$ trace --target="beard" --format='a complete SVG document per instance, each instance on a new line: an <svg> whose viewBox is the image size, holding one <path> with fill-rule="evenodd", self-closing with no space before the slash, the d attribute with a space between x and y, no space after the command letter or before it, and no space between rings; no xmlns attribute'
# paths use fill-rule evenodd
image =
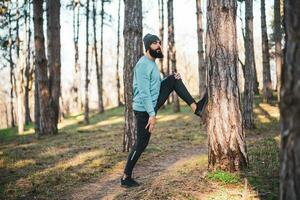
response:
<svg viewBox="0 0 300 200"><path fill-rule="evenodd" d="M160 48L159 48L155 50L154 50L150 48L149 51L149 53L152 57L157 58L163 58L164 57L162 52Z"/></svg>

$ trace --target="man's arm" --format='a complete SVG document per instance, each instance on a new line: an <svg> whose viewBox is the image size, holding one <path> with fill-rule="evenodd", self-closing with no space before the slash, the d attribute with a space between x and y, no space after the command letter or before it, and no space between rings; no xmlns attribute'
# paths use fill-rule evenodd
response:
<svg viewBox="0 0 300 200"><path fill-rule="evenodd" d="M148 66L143 66L139 65L141 66L136 66L136 76L138 88L140 94L140 98L141 96L145 108L149 116L155 116L155 112L154 109L150 92L150 81L151 71Z"/></svg>

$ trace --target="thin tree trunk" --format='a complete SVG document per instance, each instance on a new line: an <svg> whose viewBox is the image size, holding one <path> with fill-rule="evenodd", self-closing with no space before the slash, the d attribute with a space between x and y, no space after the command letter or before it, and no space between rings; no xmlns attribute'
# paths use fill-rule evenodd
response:
<svg viewBox="0 0 300 200"><path fill-rule="evenodd" d="M24 3L26 7L24 10L25 23L27 34L27 50L26 48L27 54L26 59L25 76L26 80L25 89L25 98L24 102L25 112L25 124L27 125L32 121L30 116L29 97L30 87L30 83L32 80L32 73L30 73L30 56L31 58L30 52L31 32L30 28L31 24L30 6L30 2L29 0L25 0L25 3Z"/></svg>
<svg viewBox="0 0 300 200"><path fill-rule="evenodd" d="M48 50L47 52L48 56L48 66L50 73L50 91L52 99L53 104L52 105L55 115L55 122L57 126L59 117L59 99L61 95L60 85L61 79L60 81L61 73L61 68L60 45L60 0L47 0L47 28Z"/></svg>
<svg viewBox="0 0 300 200"><path fill-rule="evenodd" d="M8 38L9 55L10 73L10 82L11 86L10 91L10 107L11 123L11 127L15 127L14 112L14 97L13 93L14 89L14 84L13 80L14 74L14 65L12 57L12 42L13 44L12 37L12 28L11 15L11 11L10 8L8 12L9 24L9 40Z"/></svg>
<svg viewBox="0 0 300 200"><path fill-rule="evenodd" d="M101 30L100 47L100 63L99 80L100 78L99 85L99 111L100 113L104 112L103 99L103 38L104 20L104 1L106 0L101 0Z"/></svg>
<svg viewBox="0 0 300 200"><path fill-rule="evenodd" d="M282 47L281 42L282 38L281 31L281 23L280 4L280 0L274 0L274 30L275 48L275 53L276 71L277 82L276 86L277 92L277 97L278 101L280 100L280 96L281 74L282 56Z"/></svg>
<svg viewBox="0 0 300 200"><path fill-rule="evenodd" d="M35 65L34 76L35 76L34 83L35 83L34 88L34 113L35 129L35 133L39 136L41 135L40 128L40 103L39 105L40 99L38 98L42 95L39 94L39 89L38 82L37 77L38 79L37 66L38 65Z"/></svg>
<svg viewBox="0 0 300 200"><path fill-rule="evenodd" d="M173 0L168 0L168 4L167 2L168 8L168 52L171 63L172 73L173 73L177 72L176 65L176 52L175 48L174 31L174 24L173 5ZM173 111L176 112L180 112L180 107L178 95L174 92L173 93Z"/></svg>
<svg viewBox="0 0 300 200"><path fill-rule="evenodd" d="M300 199L300 173L299 169L300 163L300 125L299 121L300 115L300 87L299 89L300 81L300 56L299 58L300 50L300 41L299 37L300 27L300 5L299 1L287 0L284 1L285 13L284 21L285 31L285 40L284 65L282 68L281 85L280 111L281 117L281 161L280 184L280 200L296 200Z"/></svg>
<svg viewBox="0 0 300 200"><path fill-rule="evenodd" d="M120 48L120 14L121 0L118 0L118 21L117 42L117 56L116 73L117 89L117 96L118 106L122 106L120 94L120 85L119 68L119 64Z"/></svg>
<svg viewBox="0 0 300 200"><path fill-rule="evenodd" d="M38 91L35 92L39 94L37 104L39 104L40 118L38 126L39 128L39 132L37 132L38 136L48 134L57 134L57 124L55 118L55 113L52 106L53 104L49 87L49 81L47 73L48 69L47 68L47 61L45 53L45 43L43 27L43 0L33 0L34 14L34 27L35 49L35 55L36 77L37 81L36 85L38 85Z"/></svg>
<svg viewBox="0 0 300 200"><path fill-rule="evenodd" d="M159 18L160 25L159 26L159 32L161 43L163 46L164 36L164 0L158 0L158 4ZM164 78L165 76L166 78L166 74L164 70L163 59L159 59L160 70Z"/></svg>
<svg viewBox="0 0 300 200"><path fill-rule="evenodd" d="M272 97L272 85L270 71L270 63L269 46L268 39L266 22L265 9L265 0L261 0L261 24L262 44L262 48L263 68L263 100L267 102L270 102Z"/></svg>
<svg viewBox="0 0 300 200"><path fill-rule="evenodd" d="M90 0L87 0L86 11L86 55L85 72L85 97L84 122L85 124L89 124L89 99L88 95L89 79L89 65L88 67L89 61L89 4Z"/></svg>
<svg viewBox="0 0 300 200"><path fill-rule="evenodd" d="M83 109L82 108L81 103L82 105L80 91L81 76L80 72L81 72L80 68L79 57L79 47L78 43L79 41L79 37L80 17L80 10L81 4L80 6L80 1L76 1L73 10L73 38L75 53L74 59L75 67L74 73L73 92L74 93L73 100L74 102L78 113L79 112ZM77 13L76 11L77 8Z"/></svg>
<svg viewBox="0 0 300 200"><path fill-rule="evenodd" d="M198 66L199 84L199 95L205 91L206 85L206 68L204 56L203 37L202 15L202 8L201 1L203 0L196 0L196 7L197 23L197 27L198 45Z"/></svg>
<svg viewBox="0 0 300 200"><path fill-rule="evenodd" d="M222 1L214 0L207 0L207 28L206 47L208 72L209 100L207 121L208 139L208 167L211 169L220 169L230 171L237 171L247 166L248 162L245 139L240 106L239 92L237 78L237 65L238 59L236 25L236 0L226 0Z"/></svg>
<svg viewBox="0 0 300 200"><path fill-rule="evenodd" d="M23 47L22 55L20 58L20 45L19 26L20 13L19 8L19 1L17 0L16 3L16 40L17 60L17 75L16 84L17 112L18 132L21 135L24 131L24 89L24 62L24 58L26 54ZM25 34L23 35L26 35L26 31Z"/></svg>
<svg viewBox="0 0 300 200"><path fill-rule="evenodd" d="M124 84L125 110L125 122L123 142L123 151L127 151L131 148L135 141L136 137L135 135L136 127L132 105L133 95L133 68L139 59L142 55L143 51L142 42L142 0L124 0L125 11L124 20L124 28L123 32L124 38L124 46L126 49L124 52L124 78L123 76Z"/></svg>
<svg viewBox="0 0 300 200"><path fill-rule="evenodd" d="M244 106L243 112L244 126L245 128L250 129L254 128L253 104L253 97L254 93L253 89L254 83L253 84L254 76L254 70L255 60L254 56L253 35L253 0L245 0L245 44L244 42L245 48L245 70L244 76L245 80L244 89L244 102L243 100Z"/></svg>

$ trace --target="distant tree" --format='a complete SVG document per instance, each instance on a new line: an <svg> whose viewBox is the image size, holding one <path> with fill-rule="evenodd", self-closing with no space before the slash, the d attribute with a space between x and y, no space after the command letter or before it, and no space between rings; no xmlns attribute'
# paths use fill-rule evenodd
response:
<svg viewBox="0 0 300 200"><path fill-rule="evenodd" d="M281 21L282 21L281 17L280 0L274 0L274 31L275 49L275 54L276 72L277 82L276 86L277 92L278 102L280 99L281 76L282 58L282 46L281 42L282 38L281 29L282 31L281 25Z"/></svg>
<svg viewBox="0 0 300 200"><path fill-rule="evenodd" d="M168 0L167 4L168 10L168 70L171 66L172 73L177 72L176 63L176 52L175 48L174 29L174 23L173 4L173 0ZM173 111L176 112L180 112L180 107L178 95L174 92L173 93Z"/></svg>
<svg viewBox="0 0 300 200"><path fill-rule="evenodd" d="M269 46L267 30L266 22L265 7L265 0L261 0L261 24L262 44L262 49L263 69L263 100L267 102L270 102L272 97L272 86L270 70L270 61Z"/></svg>
<svg viewBox="0 0 300 200"><path fill-rule="evenodd" d="M117 37L117 55L116 72L117 89L117 96L118 106L121 106L122 104L120 94L120 84L119 69L119 65L120 49L120 20L121 4L121 0L118 0L118 20Z"/></svg>
<svg viewBox="0 0 300 200"><path fill-rule="evenodd" d="M84 122L85 124L89 124L89 96L88 92L89 82L89 65L88 67L89 61L89 6L90 0L87 0L86 9L86 48L85 73L85 99L84 116Z"/></svg>

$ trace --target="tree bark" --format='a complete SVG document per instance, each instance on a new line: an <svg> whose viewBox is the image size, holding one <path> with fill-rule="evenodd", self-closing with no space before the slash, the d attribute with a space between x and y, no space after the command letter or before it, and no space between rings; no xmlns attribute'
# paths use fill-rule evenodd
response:
<svg viewBox="0 0 300 200"><path fill-rule="evenodd" d="M37 102L39 105L40 116L40 120L38 125L39 129L38 136L48 134L57 134L57 124L55 118L55 113L53 109L53 102L50 91L49 86L49 81L47 73L48 69L47 68L47 61L45 53L45 46L43 26L43 0L36 0L33 2L34 12L34 27L35 49L35 54L36 76L38 88L37 94L38 92L39 96L39 102Z"/></svg>
<svg viewBox="0 0 300 200"><path fill-rule="evenodd" d="M88 67L89 61L89 4L90 0L87 0L86 11L86 55L85 72L85 97L84 122L85 124L89 124L89 99L88 95L89 79L89 65Z"/></svg>
<svg viewBox="0 0 300 200"><path fill-rule="evenodd" d="M170 60L171 64L172 73L173 73L177 72L176 63L176 52L175 48L174 31L174 24L173 5L173 0L168 0L167 6L168 8L168 52ZM178 95L177 95L174 91L172 96L173 98L173 111L176 112L180 112L180 107Z"/></svg>
<svg viewBox="0 0 300 200"><path fill-rule="evenodd" d="M17 61L17 69L16 80L16 84L17 112L18 132L21 135L24 131L24 121L25 123L24 116L24 67L24 58L26 54L23 47L23 51L21 57L20 54L20 45L19 24L20 14L19 5L19 1L17 0L16 3L16 41Z"/></svg>
<svg viewBox="0 0 300 200"><path fill-rule="evenodd" d="M48 49L47 53L48 57L48 66L50 73L49 79L50 85L50 91L52 99L53 104L52 105L55 115L54 119L56 124L58 124L59 116L59 99L61 95L60 85L61 79L61 71L60 42L60 0L47 0L47 31Z"/></svg>
<svg viewBox="0 0 300 200"><path fill-rule="evenodd" d="M300 163L300 125L299 121L300 117L300 69L299 71L300 63L300 41L299 37L300 27L300 5L299 1L287 0L284 1L285 13L285 20L284 24L285 28L285 39L284 64L282 68L281 85L280 111L281 117L281 161L280 184L280 200L296 200L300 199L300 173L299 169Z"/></svg>
<svg viewBox="0 0 300 200"><path fill-rule="evenodd" d="M161 43L163 46L164 36L164 0L158 0L158 4L159 18L159 24L160 22L159 28L159 32ZM163 59L159 59L160 70L164 78L165 76L166 78L166 74L164 70Z"/></svg>
<svg viewBox="0 0 300 200"><path fill-rule="evenodd" d="M275 54L276 72L277 82L276 86L277 92L277 96L278 102L280 99L280 92L281 78L282 52L282 47L281 42L282 38L281 31L281 21L280 4L280 0L274 0L274 31L275 49Z"/></svg>
<svg viewBox="0 0 300 200"><path fill-rule="evenodd" d="M118 0L118 21L117 38L117 55L116 72L117 89L117 100L118 106L122 106L120 94L120 83L119 68L119 64L120 48L120 14L121 0Z"/></svg>
<svg viewBox="0 0 300 200"><path fill-rule="evenodd" d="M104 19L104 1L106 0L101 0L101 27L100 44L100 60L99 77L99 88L98 111L100 113L104 112L103 97L103 37Z"/></svg>
<svg viewBox="0 0 300 200"><path fill-rule="evenodd" d="M30 61L31 56L30 52L31 52L30 48L31 38L31 28L30 30L31 22L31 14L30 16L31 8L31 4L29 0L25 0L24 4L26 7L24 10L24 14L26 30L27 34L26 33L27 39L27 48L25 53L27 53L26 59L25 74L26 81L25 86L25 97L24 101L25 115L25 124L27 125L32 121L30 115L29 99L29 95L30 89L31 89L30 84L32 81L33 70L30 69Z"/></svg>
<svg viewBox="0 0 300 200"><path fill-rule="evenodd" d="M272 97L272 85L270 71L270 63L269 46L267 30L266 22L265 9L265 0L261 0L261 24L262 44L262 48L263 68L263 100L267 102L270 102Z"/></svg>
<svg viewBox="0 0 300 200"><path fill-rule="evenodd" d="M202 13L202 8L201 1L203 0L196 0L196 6L197 24L197 28L198 46L198 66L199 84L199 95L205 91L206 85L206 68L204 56L203 37Z"/></svg>
<svg viewBox="0 0 300 200"><path fill-rule="evenodd" d="M253 91L254 82L253 84L254 78L254 71L255 59L254 55L253 36L253 0L245 0L245 44L244 42L245 48L245 70L244 76L245 80L244 89L244 101L243 103L244 107L243 112L243 116L244 124L245 128L250 129L254 128L253 106L253 97L254 89Z"/></svg>
<svg viewBox="0 0 300 200"><path fill-rule="evenodd" d="M80 1L76 1L74 2L73 13L73 40L75 52L74 58L75 68L74 73L73 92L73 100L75 104L77 111L78 112L80 112L82 110L82 106L80 90L81 86L81 73L79 59L79 44L78 46L79 38L80 16L80 8L81 6ZM76 11L77 9L77 13Z"/></svg>
<svg viewBox="0 0 300 200"><path fill-rule="evenodd" d="M12 57L12 46L13 42L12 37L12 24L11 15L11 11L10 8L8 12L9 28L8 44L9 52L9 56L10 74L10 82L11 86L10 91L10 107L11 123L11 127L15 127L14 112L14 97L13 93L14 89L14 84L13 80L14 74L14 65Z"/></svg>
<svg viewBox="0 0 300 200"><path fill-rule="evenodd" d="M133 96L133 68L143 53L142 38L142 0L124 0L125 13L124 18L124 28L123 32L124 38L124 46L126 49L124 52L124 74L123 78L124 82L125 111L125 122L123 142L123 151L127 151L131 148L135 141L136 137L135 133L136 129L136 124L135 120L132 106Z"/></svg>
<svg viewBox="0 0 300 200"><path fill-rule="evenodd" d="M237 80L237 65L238 59L236 25L236 0L226 0L222 1L214 0L207 0L207 28L206 47L208 72L209 100L207 121L208 141L208 165L209 169L220 169L228 171L237 171L248 165L248 161L244 131L242 123L242 118L240 108L239 92Z"/></svg>

